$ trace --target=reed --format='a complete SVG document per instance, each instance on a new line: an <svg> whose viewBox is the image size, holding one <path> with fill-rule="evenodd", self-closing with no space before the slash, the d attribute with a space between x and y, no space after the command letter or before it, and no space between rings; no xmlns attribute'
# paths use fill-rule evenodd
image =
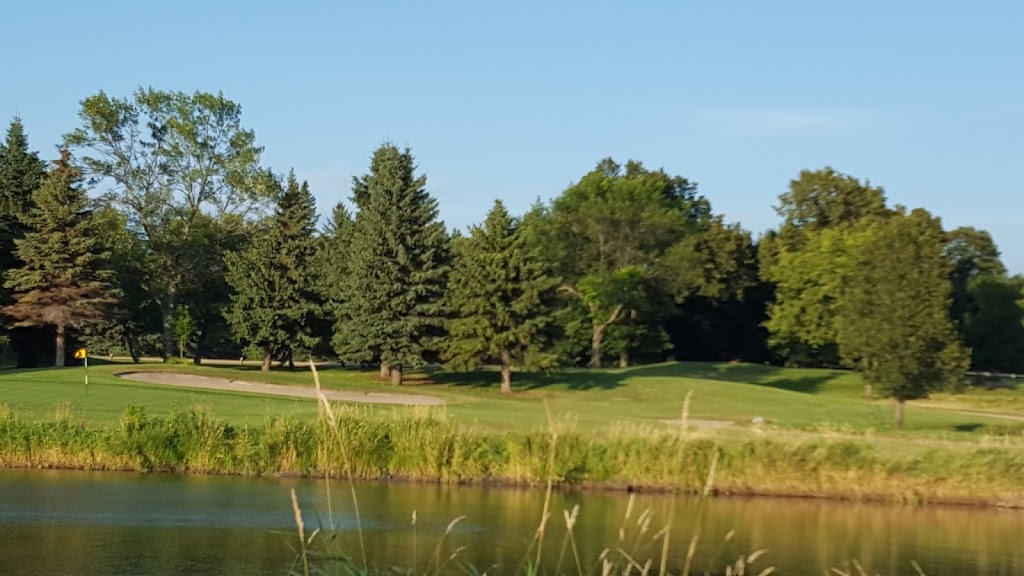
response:
<svg viewBox="0 0 1024 576"><path fill-rule="evenodd" d="M59 410L50 421L23 420L12 410L0 408L0 467L67 468L259 475L283 474L358 479L402 479L441 483L499 483L512 485L605 487L702 493L712 460L718 458L713 491L723 494L791 495L918 503L947 502L1024 506L1019 473L1024 467L1024 452L995 446L971 449L935 448L906 455L861 441L812 437L796 438L766 436L740 441L725 441L699 434L666 430L599 438L570 431L488 433L461 426L432 411L399 409L390 412L332 405L333 420L311 422L282 418L260 425L236 426L214 419L201 405L176 409L167 418L150 417L142 407L127 407L116 426L92 426L68 410Z"/></svg>

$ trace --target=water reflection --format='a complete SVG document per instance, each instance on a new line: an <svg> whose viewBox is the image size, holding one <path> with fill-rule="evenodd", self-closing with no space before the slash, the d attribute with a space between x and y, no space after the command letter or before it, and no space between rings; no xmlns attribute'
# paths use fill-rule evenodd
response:
<svg viewBox="0 0 1024 576"><path fill-rule="evenodd" d="M1 471L0 476L0 574L252 574L283 575L292 565L296 541L288 492L296 488L309 529L334 523L338 528L338 548L358 558L359 551L353 507L347 485L335 481L328 492L323 481L39 471ZM779 574L818 575L856 558L874 574L915 575L910 561L917 561L930 576L974 574L1010 575L1024 573L1024 554L1017 545L1024 530L1024 512L950 507L915 508L809 500L720 498L709 501L697 562L697 573L719 573L740 555L764 548L770 553L759 565L776 565ZM390 484L357 485L369 563L379 567L416 565L426 571L440 536L453 517L466 515L446 540L442 560L459 547L466 547L460 558L495 574L513 574L522 561L540 517L544 497L539 491ZM582 504L575 532L582 557L593 562L605 547L627 549L642 557L655 557L661 546L650 539L662 526L672 499L665 496L643 495L636 497L630 520L623 520L629 496L618 493L571 493L555 495L545 558L553 567L565 532L562 511ZM674 563L681 566L699 502L688 497L677 501ZM653 512L646 535L636 523L648 507ZM410 524L415 509L418 524Z"/></svg>

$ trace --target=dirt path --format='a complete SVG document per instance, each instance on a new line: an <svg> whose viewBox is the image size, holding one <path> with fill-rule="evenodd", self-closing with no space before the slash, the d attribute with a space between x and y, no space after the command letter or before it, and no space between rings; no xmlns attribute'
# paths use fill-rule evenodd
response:
<svg viewBox="0 0 1024 576"><path fill-rule="evenodd" d="M315 389L296 386L290 386L177 373L141 371L117 373L116 376L125 380L149 383L202 389L240 392L315 399L316 395ZM375 392L363 392L323 390L324 396L330 401L414 406L423 405L442 405L446 402L438 397L414 394Z"/></svg>

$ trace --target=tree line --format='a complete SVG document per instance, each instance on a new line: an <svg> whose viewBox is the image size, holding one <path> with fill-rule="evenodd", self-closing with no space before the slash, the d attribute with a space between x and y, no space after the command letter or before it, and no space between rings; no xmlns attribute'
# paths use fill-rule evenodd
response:
<svg viewBox="0 0 1024 576"><path fill-rule="evenodd" d="M510 390L512 368L542 369L558 365L606 366L669 359L742 360L804 366L847 366L864 372L869 394L883 393L904 401L958 381L966 368L1024 371L1024 278L1008 275L989 233L973 228L946 229L925 209L890 205L882 188L830 168L804 171L791 181L774 208L782 224L757 237L716 213L693 181L632 161L603 160L556 197L516 216L497 200L484 221L461 232L446 228L411 151L386 142L373 153L369 167L339 199L322 229L310 186L293 172L281 175L263 166L254 132L242 126L240 106L222 95L141 89L123 99L100 92L81 101L78 124L66 135L51 166L30 149L21 119L13 119L0 150L0 261L6 354L20 366L63 364L71 343L117 354L175 357L259 357L265 370L312 356L379 366L382 377L401 384L404 369L434 362L463 370L496 363L504 391Z"/></svg>

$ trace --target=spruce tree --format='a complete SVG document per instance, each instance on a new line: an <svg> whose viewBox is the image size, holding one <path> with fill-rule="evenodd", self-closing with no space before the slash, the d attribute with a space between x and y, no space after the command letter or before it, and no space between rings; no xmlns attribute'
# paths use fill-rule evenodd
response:
<svg viewBox="0 0 1024 576"><path fill-rule="evenodd" d="M314 276L317 281L317 288L324 306L322 318L325 324L321 337L333 348L342 344L337 339L334 329L342 313L342 305L346 298L346 291L349 251L353 222L351 215L343 202L338 202L318 241Z"/></svg>
<svg viewBox="0 0 1024 576"><path fill-rule="evenodd" d="M15 253L15 240L24 236L26 229L22 221L32 204L32 193L39 187L46 176L46 166L37 153L29 151L27 136L20 118L15 117L11 122L4 142L0 142L0 273L22 266ZM9 339L13 344L18 356L17 361L19 368L34 365L35 349L39 348L37 340L40 335L37 330L24 328L11 331ZM5 305L13 302L10 290L0 290L0 305Z"/></svg>
<svg viewBox="0 0 1024 576"><path fill-rule="evenodd" d="M389 376L394 384L402 384L403 367L420 365L436 348L443 317L441 301L448 273L449 239L443 223L438 220L437 202L425 190L426 177L416 176L413 156L408 149L403 151L391 144L384 144L374 152L369 174L354 179L352 200L358 210L353 223L346 266L348 271L342 287L334 338L335 349L343 361L380 362L382 376Z"/></svg>
<svg viewBox="0 0 1024 576"><path fill-rule="evenodd" d="M460 238L454 243L455 263L452 270L446 305L453 317L449 322L444 356L450 367L458 369L473 369L485 362L497 361L501 368L501 392L511 393L511 369L513 364L532 366L543 362L540 333L551 320L550 300L558 284L558 280L549 275L537 255L529 251L518 220L511 217L501 201L496 201L482 226L471 227L468 238Z"/></svg>
<svg viewBox="0 0 1024 576"><path fill-rule="evenodd" d="M314 199L306 183L299 184L294 175L290 174L273 217L256 231L250 245L241 252L226 255L227 279L234 291L230 308L224 313L233 332L238 339L263 350L262 371L268 371L275 355L292 363L296 351L310 351L318 342L315 326L321 307L312 269L316 248L314 236L317 218Z"/></svg>
<svg viewBox="0 0 1024 576"><path fill-rule="evenodd" d="M106 254L101 253L88 205L88 199L80 184L82 175L70 163L70 154L63 150L55 168L32 196L33 206L22 219L28 231L23 238L15 240L17 258L22 262L21 266L7 271L5 286L14 291L14 303L5 307L4 312L15 320L19 326L52 326L55 331L56 356L55 366L64 366L66 331L102 319L105 306L115 301L107 282L111 275L110 271L98 269Z"/></svg>

